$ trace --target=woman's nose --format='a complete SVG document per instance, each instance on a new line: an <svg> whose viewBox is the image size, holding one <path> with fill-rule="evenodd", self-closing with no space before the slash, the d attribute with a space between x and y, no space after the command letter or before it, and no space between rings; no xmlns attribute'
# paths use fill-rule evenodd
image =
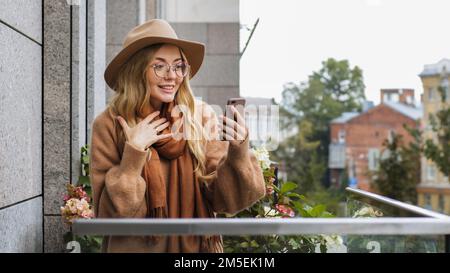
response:
<svg viewBox="0 0 450 273"><path fill-rule="evenodd" d="M175 71L173 71L172 67L166 74L166 78L169 79L173 79L177 77L175 76L177 76Z"/></svg>

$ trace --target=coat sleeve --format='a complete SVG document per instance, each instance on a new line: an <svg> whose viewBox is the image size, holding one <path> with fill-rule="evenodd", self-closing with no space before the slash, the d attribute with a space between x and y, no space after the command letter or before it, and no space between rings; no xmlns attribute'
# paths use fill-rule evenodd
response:
<svg viewBox="0 0 450 273"><path fill-rule="evenodd" d="M213 177L208 183L208 187L203 188L206 197L215 212L220 213L235 214L251 206L265 196L265 183L261 167L256 157L249 148L249 138L247 133L246 139L240 143L232 143L227 141L209 140L206 145L206 167L207 173L214 173ZM216 128L218 120L212 109L205 105L204 114L204 118L209 124L209 128ZM213 129L211 140L216 137L217 130Z"/></svg>
<svg viewBox="0 0 450 273"><path fill-rule="evenodd" d="M136 148L127 142L124 145L122 158L120 158L117 146L113 138L114 132L113 120L103 116L96 118L93 124L92 130L90 164L90 176L94 200L94 209L96 217L101 218L113 218L132 217L141 218L145 216L147 212L146 197L146 185L145 181L141 176L141 172L146 160L147 153Z"/></svg>

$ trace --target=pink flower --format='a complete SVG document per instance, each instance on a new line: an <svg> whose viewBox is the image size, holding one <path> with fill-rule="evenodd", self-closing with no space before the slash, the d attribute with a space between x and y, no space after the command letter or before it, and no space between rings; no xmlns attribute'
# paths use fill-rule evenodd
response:
<svg viewBox="0 0 450 273"><path fill-rule="evenodd" d="M76 187L74 191L76 196L77 197L81 199L87 197L87 193L85 192L81 186L77 187Z"/></svg>
<svg viewBox="0 0 450 273"><path fill-rule="evenodd" d="M274 192L274 188L271 186L267 186L266 189L266 194L269 195L273 194Z"/></svg>
<svg viewBox="0 0 450 273"><path fill-rule="evenodd" d="M64 194L63 201L66 202L70 199L70 196L66 194L65 196Z"/></svg>
<svg viewBox="0 0 450 273"><path fill-rule="evenodd" d="M289 207L285 205L276 204L275 206L278 211L282 214L284 214L284 217L294 217L295 215L294 211Z"/></svg>

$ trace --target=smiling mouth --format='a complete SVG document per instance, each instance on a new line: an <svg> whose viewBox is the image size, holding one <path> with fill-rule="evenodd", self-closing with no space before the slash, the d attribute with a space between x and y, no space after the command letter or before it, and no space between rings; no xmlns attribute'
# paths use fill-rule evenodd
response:
<svg viewBox="0 0 450 273"><path fill-rule="evenodd" d="M173 85L158 85L159 88L165 92L170 93L173 91L175 86Z"/></svg>

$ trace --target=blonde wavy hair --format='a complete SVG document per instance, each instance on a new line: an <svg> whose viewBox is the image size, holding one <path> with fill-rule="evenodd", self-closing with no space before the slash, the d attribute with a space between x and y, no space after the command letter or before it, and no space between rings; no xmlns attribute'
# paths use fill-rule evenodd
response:
<svg viewBox="0 0 450 273"><path fill-rule="evenodd" d="M119 115L125 119L130 127L134 126L139 122L138 118L150 101L150 92L148 92L147 70L150 68L149 64L155 53L165 44L156 44L140 50L129 59L122 67L120 71L114 88L115 94L108 104L109 111L112 116ZM187 140L188 147L194 158L194 171L198 178L206 182L211 179L214 173L206 174L206 168L205 164L206 160L205 152L203 148L206 140L203 134L202 126L198 120L194 117L196 108L194 96L189 82L190 73L184 79L177 92L174 99L176 105L184 105L187 107L179 107L184 118L184 123L191 135ZM125 138L122 128L116 124L116 120L114 119L116 131L119 138L119 143L124 142ZM181 49L179 48L183 61L188 60ZM184 109L188 109L187 113Z"/></svg>

